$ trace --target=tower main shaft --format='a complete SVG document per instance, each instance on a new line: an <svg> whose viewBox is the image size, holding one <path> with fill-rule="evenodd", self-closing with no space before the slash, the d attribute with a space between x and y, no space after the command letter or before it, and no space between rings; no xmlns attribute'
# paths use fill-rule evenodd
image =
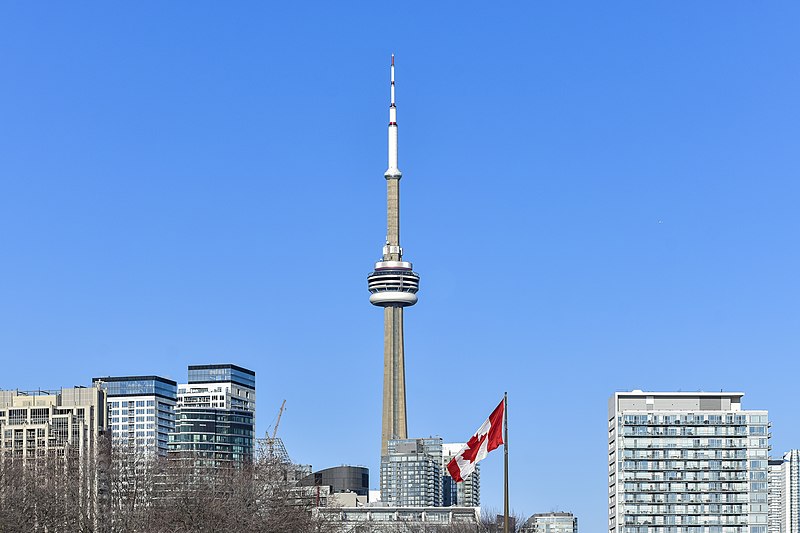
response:
<svg viewBox="0 0 800 533"><path fill-rule="evenodd" d="M368 277L368 286L370 293L370 303L384 307L384 369L381 456L387 455L387 444L390 439L406 439L407 433L404 351L403 308L416 304L420 276L412 270L412 263L403 260L403 253L399 239L399 213L400 199L399 184L402 174L398 167L398 134L396 116L394 71L394 56L392 56L391 71L391 90L388 135L388 167L384 175L387 182L387 233L381 261L375 263L375 269Z"/></svg>

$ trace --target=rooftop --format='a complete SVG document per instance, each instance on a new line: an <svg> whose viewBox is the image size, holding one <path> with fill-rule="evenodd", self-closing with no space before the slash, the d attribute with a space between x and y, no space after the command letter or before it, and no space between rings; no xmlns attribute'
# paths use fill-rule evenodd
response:
<svg viewBox="0 0 800 533"><path fill-rule="evenodd" d="M231 364L211 364L207 365L188 365L188 371L197 370L222 369L231 369L235 370L254 376L256 375L255 371L244 368L237 365Z"/></svg>
<svg viewBox="0 0 800 533"><path fill-rule="evenodd" d="M168 384L173 386L177 386L177 382L163 377L151 375L146 375L144 376L114 376L98 377L92 378L92 383L101 382L117 382L140 381L157 381Z"/></svg>
<svg viewBox="0 0 800 533"><path fill-rule="evenodd" d="M729 397L735 397L740 398L746 394L742 392L727 392L721 391L717 392L701 391L650 391L634 390L632 391L620 391L614 392L614 396L641 396L664 397Z"/></svg>

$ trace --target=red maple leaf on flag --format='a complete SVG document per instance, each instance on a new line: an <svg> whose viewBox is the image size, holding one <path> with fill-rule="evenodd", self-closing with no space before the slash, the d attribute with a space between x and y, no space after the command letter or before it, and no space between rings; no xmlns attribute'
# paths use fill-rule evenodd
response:
<svg viewBox="0 0 800 533"><path fill-rule="evenodd" d="M503 431L503 420L505 408L505 399L495 409L484 423L473 435L460 451L447 465L447 469L455 481L461 482L475 470L476 464L487 456L489 452L504 444Z"/></svg>
<svg viewBox="0 0 800 533"><path fill-rule="evenodd" d="M476 462L476 457L479 451L482 444L488 437L488 433L484 433L483 435L477 436L472 436L469 440L466 445L466 449L461 453L462 458L472 463Z"/></svg>

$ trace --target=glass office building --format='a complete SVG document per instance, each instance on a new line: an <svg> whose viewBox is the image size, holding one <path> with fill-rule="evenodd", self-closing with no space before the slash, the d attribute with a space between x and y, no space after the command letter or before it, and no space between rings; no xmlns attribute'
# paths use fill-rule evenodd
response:
<svg viewBox="0 0 800 533"><path fill-rule="evenodd" d="M439 436L421 439L401 439L388 441L388 452L381 460L380 481L381 501L390 506L403 507L437 507L442 505L442 440Z"/></svg>
<svg viewBox="0 0 800 533"><path fill-rule="evenodd" d="M188 368L188 383L178 386L178 401L176 411L176 428L169 441L169 452L176 457L187 457L207 460L215 464L222 462L241 462L253 460L255 425L255 372L232 364L211 365L193 365Z"/></svg>
<svg viewBox="0 0 800 533"><path fill-rule="evenodd" d="M658 392L617 392L610 398L608 423L609 491L609 533L767 533L768 501L769 422L767 410L741 410L742 393Z"/></svg>
<svg viewBox="0 0 800 533"><path fill-rule="evenodd" d="M175 408L177 397L177 382L158 376L93 377L93 384L105 390L107 394L107 403L112 442L118 449L148 455L166 455L168 448L168 437L175 429Z"/></svg>

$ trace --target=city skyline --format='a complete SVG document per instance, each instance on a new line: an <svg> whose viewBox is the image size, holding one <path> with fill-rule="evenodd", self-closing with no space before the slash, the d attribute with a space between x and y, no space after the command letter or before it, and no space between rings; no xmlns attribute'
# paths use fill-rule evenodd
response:
<svg viewBox="0 0 800 533"><path fill-rule="evenodd" d="M294 460L319 467L366 463L377 482L382 388L381 317L366 301L364 281L384 233L386 64L393 51L401 68L404 173L403 241L423 270L422 304L406 316L408 434L459 441L477 426L502 392L508 389L511 507L529 513L559 508L575 513L585 530L606 528L607 482L605 407L611 391L743 390L748 407L769 410L774 456L798 447L800 399L792 396L800 325L798 185L799 63L795 25L800 7L787 1L764 5L519 5L457 9L419 4L391 12L385 6L195 6L189 9L147 3L118 11L108 7L3 5L0 68L0 239L3 304L0 308L0 388L49 389L90 384L92 376L156 375L182 383L187 364L232 362L259 374L258 437L263 435L287 398L279 433ZM486 507L502 508L502 455L493 453L481 465L481 501ZM346 414L326 408L330 398L355 407ZM787 371L760 370L762 361Z"/></svg>

